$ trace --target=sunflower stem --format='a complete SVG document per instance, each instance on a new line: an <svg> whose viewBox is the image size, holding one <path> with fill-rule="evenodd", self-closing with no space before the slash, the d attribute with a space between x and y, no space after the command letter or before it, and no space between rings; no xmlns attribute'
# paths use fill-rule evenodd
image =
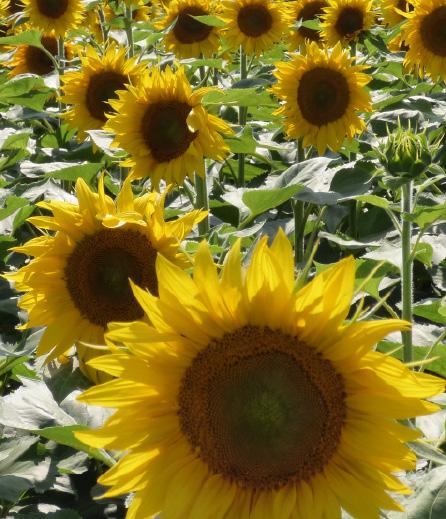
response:
<svg viewBox="0 0 446 519"><path fill-rule="evenodd" d="M245 184L245 154L239 152L238 157L238 185L242 188ZM240 80L243 80L247 78L247 57L245 52L242 46L240 46ZM241 128L242 133L246 124L247 114L247 109L243 106L239 106L239 124Z"/></svg>
<svg viewBox="0 0 446 519"><path fill-rule="evenodd" d="M128 6L125 6L125 29L127 37L128 49L128 57L131 58L134 56L134 44L132 28L133 19L132 14L132 5Z"/></svg>
<svg viewBox="0 0 446 519"><path fill-rule="evenodd" d="M413 183L411 181L404 184L401 188L402 248L401 282L402 286L402 318L407 321L412 322L413 314L413 260L411 248L412 223L409 218L412 212L413 206ZM404 362L413 362L412 330L402 331L403 355Z"/></svg>
<svg viewBox="0 0 446 519"><path fill-rule="evenodd" d="M102 35L104 43L105 43L108 38L108 31L106 25L106 21L103 7L99 5L98 10L98 15L100 23Z"/></svg>
<svg viewBox="0 0 446 519"><path fill-rule="evenodd" d="M305 223L305 211L304 202L297 200L295 200L292 205L293 206L294 222L295 226L294 235L295 263L298 265L302 263L304 259L305 253L304 249Z"/></svg>
<svg viewBox="0 0 446 519"><path fill-rule="evenodd" d="M196 202L196 209L209 210L209 203L207 190L206 175L206 171L204 177L202 177L196 173L195 176ZM198 230L200 235L204 235L208 234L209 230L209 219L207 215L198 225Z"/></svg>
<svg viewBox="0 0 446 519"><path fill-rule="evenodd" d="M64 46L64 39L61 35L57 40L57 60L59 79L59 90L61 86L61 78L64 72L65 49ZM58 104L59 116L58 121L60 127L61 124L60 115L62 111L62 103L58 95Z"/></svg>

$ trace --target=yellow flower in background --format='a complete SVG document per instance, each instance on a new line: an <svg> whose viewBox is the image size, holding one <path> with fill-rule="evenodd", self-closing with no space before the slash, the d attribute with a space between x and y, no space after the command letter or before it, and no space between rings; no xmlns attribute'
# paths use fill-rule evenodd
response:
<svg viewBox="0 0 446 519"><path fill-rule="evenodd" d="M41 76L53 73L55 69L55 64L45 52L45 51L37 47L29 45L18 45L9 66L13 68L10 72L10 76L14 76L27 73L36 74ZM43 47L56 59L58 52L58 44L57 39L54 34L41 35L41 42ZM64 55L67 60L73 59L74 50L72 45L64 43Z"/></svg>
<svg viewBox="0 0 446 519"><path fill-rule="evenodd" d="M106 114L113 111L110 100L118 97L118 91L125 89L126 85L137 83L144 70L144 66L136 63L135 59L126 59L126 49L109 46L103 55L99 55L92 46L88 46L85 51L85 56L81 56L81 66L79 70L66 72L62 77L62 92L61 101L72 107L63 115L70 127L80 129L79 138L82 139L86 137L85 131L103 128L107 120Z"/></svg>
<svg viewBox="0 0 446 519"><path fill-rule="evenodd" d="M403 27L402 36L406 44L409 48L404 61L409 70L415 70L421 78L425 75L431 76L433 81L441 80L446 80L446 0L414 0L414 11L407 14L408 20Z"/></svg>
<svg viewBox="0 0 446 519"><path fill-rule="evenodd" d="M150 177L155 187L163 179L170 183L182 184L186 176L192 177L195 172L201 176L205 176L204 157L222 161L230 151L221 134L230 134L231 130L227 123L215 116L208 114L201 102L202 96L210 90L204 87L193 92L182 67L173 70L168 66L163 72L154 67L143 77L137 87L130 86L127 91L119 93L119 99L110 101L111 106L116 112L106 124L105 129L115 133L115 145L124 148L131 156L125 164L132 167L131 178L141 178Z"/></svg>
<svg viewBox="0 0 446 519"><path fill-rule="evenodd" d="M413 11L413 4L411 1L403 0L382 0L380 6L380 10L383 17L385 23L391 27L396 25L405 20L405 17L396 11L409 12Z"/></svg>
<svg viewBox="0 0 446 519"><path fill-rule="evenodd" d="M15 18L7 22L6 19L23 11L23 5L21 0L0 0L0 37L6 36L11 30L11 28L14 24Z"/></svg>
<svg viewBox="0 0 446 519"><path fill-rule="evenodd" d="M28 312L28 321L22 328L46 327L37 350L37 355L49 354L47 361L52 360L76 345L81 368L94 382L99 380L95 370L84 366L84 360L100 354L101 350L89 348L84 344L103 345L105 328L110 321L133 321L144 317L144 313L131 291L128 278L157 294L158 284L155 268L155 260L158 253L183 267L188 264L186 256L179 250L180 242L207 213L195 210L171 222L164 222L164 194L150 193L134 198L129 180L125 182L115 202L105 194L103 181L101 177L97 194L91 191L83 180L79 179L76 184L77 205L60 201L40 202L38 206L51 212L52 216L33 216L28 221L38 228L55 231L55 235L40 236L13 250L34 257L26 266L4 277L14 282L17 290L25 293L20 299L19 306Z"/></svg>
<svg viewBox="0 0 446 519"><path fill-rule="evenodd" d="M328 4L327 1L319 0L298 0L292 4L292 19L296 21L308 21L320 18ZM302 26L297 29L293 28L290 35L290 48L294 50L302 46L304 48L306 40L321 42L321 35L319 31Z"/></svg>
<svg viewBox="0 0 446 519"><path fill-rule="evenodd" d="M25 14L28 18L31 25L36 28L42 30L45 34L54 30L55 36L64 36L69 30L77 27L81 24L85 10L82 0L22 0L25 7Z"/></svg>
<svg viewBox="0 0 446 519"><path fill-rule="evenodd" d="M268 0L223 0L221 3L221 8L220 17L228 24L223 30L224 37L231 49L237 50L241 44L247 54L254 54L258 55L282 39L283 35L288 32L289 26L292 22L289 13L289 6L284 2Z"/></svg>
<svg viewBox="0 0 446 519"><path fill-rule="evenodd" d="M95 41L103 43L103 34L97 8L94 8L86 11L86 17L85 24ZM112 19L116 16L110 6L106 5L102 7L103 9L104 18L106 23L110 23Z"/></svg>
<svg viewBox="0 0 446 519"><path fill-rule="evenodd" d="M322 37L328 46L333 46L338 42L345 45L352 41L356 40L363 32L369 30L372 26L375 20L376 14L374 10L373 0L326 0L329 4L321 18Z"/></svg>
<svg viewBox="0 0 446 519"><path fill-rule="evenodd" d="M279 80L271 89L285 103L274 113L284 115L286 132L289 137L296 139L302 138L304 146L314 145L321 156L328 147L335 151L339 150L345 138L352 139L355 134L361 133L365 126L364 121L355 113L359 111L371 111L371 97L364 87L372 79L362 71L367 67L354 64L347 51L343 51L339 43L331 50L319 48L313 41L306 49L306 55L292 55L291 61L276 63L277 70L273 73Z"/></svg>
<svg viewBox="0 0 446 519"><path fill-rule="evenodd" d="M374 345L392 331L407 329L410 323L394 319L345 323L354 291L355 261L350 257L329 268L296 293L292 247L281 231L269 248L265 237L257 244L246 272L241 266L239 243L232 247L219 276L207 243L202 241L195 257L193 277L160 256L157 261L159 298L135 286L134 293L146 313L147 322L111 324L107 339L119 347L113 354L94 359L89 365L118 378L82 393L79 401L116 409L101 429L75 433L82 442L95 447L126 451L117 464L97 480L109 488L106 497L135 492L126 519L150 519L161 513L162 519L315 519L341 517L341 507L356 518L377 518L381 509L402 510L387 492L411 492L393 474L399 470L415 468L415 455L403 443L418 438L419 432L396 421L436 411L437 406L422 399L442 393L446 382L433 376L412 372L396 359L373 351Z"/></svg>
<svg viewBox="0 0 446 519"><path fill-rule="evenodd" d="M199 56L210 57L218 50L220 43L220 32L218 28L207 25L193 18L193 16L214 15L215 13L209 0L174 0L168 5L166 14L156 26L160 29L164 29L171 28L165 33L164 42L167 51L174 53L178 57L182 58L201 57Z"/></svg>

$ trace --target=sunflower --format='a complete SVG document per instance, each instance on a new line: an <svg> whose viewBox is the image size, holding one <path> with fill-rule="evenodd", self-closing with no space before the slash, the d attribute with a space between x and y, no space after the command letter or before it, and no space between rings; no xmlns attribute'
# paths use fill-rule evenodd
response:
<svg viewBox="0 0 446 519"><path fill-rule="evenodd" d="M10 30L15 20L6 22L5 20L15 15L23 10L23 3L19 0L0 0L0 37L6 36Z"/></svg>
<svg viewBox="0 0 446 519"><path fill-rule="evenodd" d="M327 1L321 0L299 0L292 5L292 19L298 21L298 20L307 21L312 20L321 16L324 12L324 10L328 5ZM291 43L290 45L291 49L296 49L305 43L306 40L321 42L321 36L319 31L302 26L297 29L294 28L291 33Z"/></svg>
<svg viewBox="0 0 446 519"><path fill-rule="evenodd" d="M84 14L85 8L82 0L22 0L25 7L25 14L28 18L31 25L41 30L45 33L53 31L57 37L65 35L70 29L74 29L80 25Z"/></svg>
<svg viewBox="0 0 446 519"><path fill-rule="evenodd" d="M434 82L439 79L446 80L446 33L444 29L446 22L446 0L414 0L414 11L407 14L408 20L403 27L403 38L409 49L406 55L404 63L411 70L415 69L421 78L425 74L430 76Z"/></svg>
<svg viewBox="0 0 446 519"><path fill-rule="evenodd" d="M119 93L119 99L109 102L116 112L105 125L105 129L115 133L114 145L124 148L131 156L124 164L132 167L131 178L150 177L155 186L162 179L181 184L186 176L192 177L194 171L201 176L205 175L204 156L216 160L223 160L229 150L221 134L230 134L231 130L227 123L215 116L208 114L201 104L201 98L210 89L202 88L193 92L181 66L175 71L168 66L163 72L154 67L147 76L143 77L137 87L129 87L127 91Z"/></svg>
<svg viewBox="0 0 446 519"><path fill-rule="evenodd" d="M362 72L366 67L352 64L353 60L339 43L331 50L319 48L318 44L313 42L307 46L305 55L294 54L291 61L276 64L277 69L274 73L278 80L271 90L285 102L274 114L284 114L287 134L292 138L303 138L303 146L314 145L317 149L319 154L323 154L328 146L335 152L340 148L345 137L351 139L365 128L365 122L356 115L356 111L371 111L371 101L369 93L363 87L372 79Z"/></svg>
<svg viewBox="0 0 446 519"><path fill-rule="evenodd" d="M95 41L102 43L104 42L103 33L98 13L98 7L86 11L86 15L85 24ZM104 18L107 25L116 16L110 6L106 5L102 7L103 9Z"/></svg>
<svg viewBox="0 0 446 519"><path fill-rule="evenodd" d="M188 264L184 255L179 249L179 243L190 231L193 225L205 217L205 212L193 211L171 222L165 222L163 217L165 192L162 196L155 193L146 194L137 198L133 197L130 182L126 181L115 203L105 194L103 180L101 176L98 194L92 192L81 178L76 183L77 205L59 201L39 202L38 206L51 212L52 216L31 217L29 221L38 228L56 231L54 236L40 236L13 250L35 258L16 272L6 274L6 278L14 282L18 291L26 292L20 299L19 306L28 312L28 321L22 328L47 326L37 350L37 355L49 354L48 361L66 352L76 343L82 360L84 356L90 357L99 354L100 350L87 349L83 344L104 345L104 333L109 321L135 321L145 314L130 291L129 278L149 289L153 293L159 292L154 259L158 253L184 267ZM95 380L91 371L83 369L87 376Z"/></svg>
<svg viewBox="0 0 446 519"><path fill-rule="evenodd" d="M80 129L79 139L84 139L86 130L102 129L107 119L105 114L112 111L110 100L117 97L117 92L124 89L127 84L136 83L144 69L143 65L137 65L135 59L126 59L126 49L109 46L104 55L100 56L93 47L87 46L85 55L81 59L81 66L80 70L65 73L61 79L63 83L61 101L72 106L63 116L71 127Z"/></svg>
<svg viewBox="0 0 446 519"><path fill-rule="evenodd" d="M403 443L418 438L418 431L400 424L396 420L434 412L438 406L421 399L443 392L445 382L430 375L412 372L396 359L373 351L374 345L392 331L407 329L410 323L394 319L345 323L354 291L355 263L351 257L332 266L296 294L292 248L284 233L280 232L269 249L265 236L256 247L246 273L242 270L239 243L232 247L219 277L207 243L202 241L195 258L193 278L161 256L157 261L159 298L135 286L133 290L152 325L140 322L111 324L107 340L119 347L114 354L91 360L90 365L118 378L86 391L78 398L83 402L117 409L100 430L77 433L78 439L92 446L127 451L117 464L97 481L111 488L104 496L136 492L126 519L150 519L160 512L163 518L201 519L315 519L340 517L341 507L356 517L378 518L379 509L402 509L387 493L409 491L392 473L415 467L415 456Z"/></svg>
<svg viewBox="0 0 446 519"><path fill-rule="evenodd" d="M283 34L287 32L289 26L292 22L289 13L289 9L284 2L268 0L224 0L221 4L221 10L220 17L226 22L227 26L223 29L225 38L232 49L238 49L241 45L247 54L254 54L258 55L269 48L275 43L281 40Z"/></svg>
<svg viewBox="0 0 446 519"><path fill-rule="evenodd" d="M357 39L361 33L370 29L374 22L375 18L375 13L373 4L373 0L327 0L328 5L322 17L321 30L322 37L328 46L334 46L338 41L344 45Z"/></svg>
<svg viewBox="0 0 446 519"><path fill-rule="evenodd" d="M14 76L27 73L35 74L41 76L51 74L55 69L55 64L44 50L34 46L28 45L19 45L16 50L10 64L12 68L10 72L10 76ZM56 58L58 51L58 44L57 39L54 34L41 35L41 44L49 54ZM73 48L71 44L64 43L64 55L67 60L71 60L73 56Z"/></svg>
<svg viewBox="0 0 446 519"><path fill-rule="evenodd" d="M392 27L396 25L405 20L405 17L398 12L397 10L404 12L409 12L413 11L413 3L409 1L405 0L381 0L380 8L384 21L388 26Z"/></svg>
<svg viewBox="0 0 446 519"><path fill-rule="evenodd" d="M213 15L214 13L209 0L173 0L169 5L165 17L156 25L160 29L164 29L171 28L165 33L164 42L166 49L181 58L197 58L201 55L208 57L215 53L218 49L220 41L220 34L218 28L207 25L193 18L194 16Z"/></svg>

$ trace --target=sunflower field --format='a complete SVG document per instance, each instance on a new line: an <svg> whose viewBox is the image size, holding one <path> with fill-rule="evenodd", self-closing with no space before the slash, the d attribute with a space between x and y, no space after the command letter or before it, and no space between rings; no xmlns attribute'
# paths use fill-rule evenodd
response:
<svg viewBox="0 0 446 519"><path fill-rule="evenodd" d="M446 0L0 0L0 519L446 519Z"/></svg>

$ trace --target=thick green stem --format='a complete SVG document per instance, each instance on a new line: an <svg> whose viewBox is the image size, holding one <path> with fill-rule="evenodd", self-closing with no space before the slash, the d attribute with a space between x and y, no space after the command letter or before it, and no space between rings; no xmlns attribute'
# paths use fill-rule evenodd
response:
<svg viewBox="0 0 446 519"><path fill-rule="evenodd" d="M206 179L206 175L202 177L195 173L196 206L196 209L209 210L209 203L207 189ZM209 231L209 221L208 216L198 224L198 230L200 235L206 235Z"/></svg>
<svg viewBox="0 0 446 519"><path fill-rule="evenodd" d="M402 260L401 273L402 295L402 318L407 321L412 322L413 313L412 309L413 305L413 258L411 254L411 245L412 223L408 217L412 213L413 191L413 185L411 181L402 186L401 191L402 241ZM402 331L403 355L404 362L412 362L413 358L412 334L412 330Z"/></svg>
<svg viewBox="0 0 446 519"><path fill-rule="evenodd" d="M108 30L106 25L106 21L104 12L103 7L99 6L98 9L98 14L103 40L105 43L108 38Z"/></svg>
<svg viewBox="0 0 446 519"><path fill-rule="evenodd" d="M245 185L245 154L240 153L238 156L238 185L242 187ZM247 58L244 50L242 46L240 46L240 80L243 80L247 78ZM243 106L239 106L239 124L243 132L243 130L246 124L247 116L247 108Z"/></svg>
<svg viewBox="0 0 446 519"><path fill-rule="evenodd" d="M65 56L64 39L62 36L57 39L57 69L59 76L59 90L61 85L61 78L64 72L65 64ZM59 114L60 115L62 111L62 103L59 96L58 104ZM59 120L59 125L61 124L61 120L59 116L58 122Z"/></svg>
<svg viewBox="0 0 446 519"><path fill-rule="evenodd" d="M304 202L297 200L293 204L294 221L295 225L294 236L295 262L298 265L302 263L304 259L305 252L304 248L305 226L305 211Z"/></svg>
<svg viewBox="0 0 446 519"><path fill-rule="evenodd" d="M132 27L133 21L132 10L132 6L125 6L125 28L127 37L128 49L128 57L130 58L134 56L134 45Z"/></svg>

